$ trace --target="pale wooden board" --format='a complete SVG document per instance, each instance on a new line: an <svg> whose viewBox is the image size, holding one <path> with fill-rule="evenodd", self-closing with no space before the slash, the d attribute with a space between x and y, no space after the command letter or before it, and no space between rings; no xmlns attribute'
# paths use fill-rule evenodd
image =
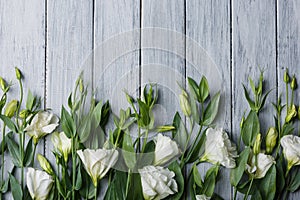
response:
<svg viewBox="0 0 300 200"><path fill-rule="evenodd" d="M67 104L68 96L75 86L75 82L82 69L86 75L88 77L87 80L91 79L91 71L92 65L84 63L85 60L92 51L93 31L93 0L88 1L84 0L76 1L69 0L65 1L48 1L47 8L47 60L46 99L46 108L52 108L54 113L60 116L61 106L64 105L67 109ZM55 159L52 152L53 150L53 146L49 136L46 141L46 156L55 167ZM85 64L85 68L83 70L83 63Z"/></svg>
<svg viewBox="0 0 300 200"><path fill-rule="evenodd" d="M261 124L261 132L264 137L266 133L267 128L274 125L274 121L272 117L274 112L271 102L276 101L276 51L275 18L276 14L275 3L274 1L233 1L232 10L232 16L233 42L232 46L233 64L233 86L232 113L233 133L236 140L240 133L240 123L243 113L247 108L247 114L250 109L243 93L242 82L247 86L248 91L250 91L248 78L250 75L253 79L258 80L260 74L259 67L265 70L264 76L266 81L264 91L275 89L269 96L266 102L266 109L260 114Z"/></svg>
<svg viewBox="0 0 300 200"><path fill-rule="evenodd" d="M44 77L45 58L45 44L44 40L45 30L45 2L37 0L32 0L28 2L16 0L8 2L2 1L0 3L0 51L1 55L0 64L0 74L7 82L12 81L13 85L12 89L8 96L8 100L15 99L19 99L19 91L18 82L15 77L15 66L19 67L23 73L24 77L23 84L24 82L24 100L26 101L28 89L30 88L34 95L40 96L43 100L44 96L45 76ZM44 142L42 139L37 148L37 153L44 153ZM11 170L12 165L8 156L5 157L6 165L5 169ZM20 174L17 170L17 177L20 181ZM4 198L12 198L9 193ZM2 122L1 124L1 141L2 139ZM25 103L23 103L22 108L25 108ZM39 166L36 162L34 166Z"/></svg>
<svg viewBox="0 0 300 200"><path fill-rule="evenodd" d="M123 91L124 89L133 96L138 95L139 79L139 58L140 36L139 28L140 26L140 0L119 1L117 0L109 1L95 0L95 7L94 30L94 72L93 77L94 87L96 94L96 99L105 101L109 100L111 104L113 113L119 115L119 109L126 109L129 105L126 100L126 97ZM101 182L99 199L103 199L107 188L107 179L105 179ZM112 119L106 128L106 131L115 129Z"/></svg>
<svg viewBox="0 0 300 200"><path fill-rule="evenodd" d="M186 31L188 39L186 44L187 48L187 61L192 61L191 64L187 65L187 76L192 76L198 83L201 79L201 75L205 75L207 78L211 87L211 94L215 94L218 90L222 88L221 98L222 102L221 102L219 114L220 116L216 123L217 127L223 128L230 134L232 133L231 128L231 85L230 62L230 1L225 1L221 0L209 2L204 0L202 1L193 0L191 1L187 1L186 10ZM231 187L229 183L229 170L221 167L221 172L220 179L216 188L215 192L220 195L225 199L231 199ZM198 168L201 175L204 176L207 170L211 165L200 164ZM215 83L219 81L223 85L221 86ZM194 45L192 40L198 43L198 45Z"/></svg>
<svg viewBox="0 0 300 200"><path fill-rule="evenodd" d="M300 65L299 67L300 59L300 12L299 14L300 6L300 2L295 0L296 1L278 1L278 5L277 10L278 11L277 26L278 56L278 86L279 93L285 93L285 85L283 81L283 74L286 67L288 67L290 75L296 74L298 84L298 88L295 93L295 101L297 106L299 106L300 96L299 88L300 78ZM300 198L299 192L290 195L288 199L295 199L295 200ZM294 132L297 136L300 128L298 123ZM282 102L286 102L285 96L281 96L283 97Z"/></svg>

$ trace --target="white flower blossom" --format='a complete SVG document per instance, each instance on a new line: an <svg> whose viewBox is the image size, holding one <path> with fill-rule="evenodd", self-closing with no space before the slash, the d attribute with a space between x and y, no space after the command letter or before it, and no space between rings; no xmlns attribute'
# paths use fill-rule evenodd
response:
<svg viewBox="0 0 300 200"><path fill-rule="evenodd" d="M196 195L196 200L210 200L211 198L212 197L207 197L207 196L203 194L201 195Z"/></svg>
<svg viewBox="0 0 300 200"><path fill-rule="evenodd" d="M68 158L68 156L71 151L71 147L72 147L71 143L71 139L66 136L64 132L59 132L61 133L56 132L52 134L51 139L52 142L56 151L63 155L65 161L67 164Z"/></svg>
<svg viewBox="0 0 300 200"><path fill-rule="evenodd" d="M97 182L106 175L110 168L114 166L118 159L118 151L116 150L110 150L100 149L94 150L90 149L86 149L84 150L78 150L77 153L82 161L83 164L87 172L90 176L93 182L94 186L97 186Z"/></svg>
<svg viewBox="0 0 300 200"><path fill-rule="evenodd" d="M175 173L174 172L159 166L153 166L149 165L151 166L146 166L141 169L138 170L140 174L141 178L143 193L144 198L147 200L159 200L164 198L170 195L174 194L178 192L177 184L174 178L175 177Z"/></svg>
<svg viewBox="0 0 300 200"><path fill-rule="evenodd" d="M299 165L300 165L300 137L292 135L287 135L282 137L280 142L283 149L283 153L285 157L285 158L288 162L288 170L290 170L292 166Z"/></svg>
<svg viewBox="0 0 300 200"><path fill-rule="evenodd" d="M229 139L227 133L222 130L218 129L209 128L206 132L205 153L202 159L200 160L204 160L212 163L215 164L219 163L227 168L234 168L236 167L235 158L238 157L236 149L236 147Z"/></svg>
<svg viewBox="0 0 300 200"><path fill-rule="evenodd" d="M168 163L178 156L180 153L177 143L170 138L161 134L158 134L158 135L156 139L156 143L154 157L154 165L163 165Z"/></svg>
<svg viewBox="0 0 300 200"><path fill-rule="evenodd" d="M49 193L52 187L54 181L53 181L52 177L45 172L40 170L36 170L33 168L28 168L27 175L27 187L29 192L32 199L39 200L46 200Z"/></svg>
<svg viewBox="0 0 300 200"><path fill-rule="evenodd" d="M30 123L25 129L26 133L31 137L33 137L34 142L37 142L41 138L50 133L52 133L59 124L59 118L51 112L47 111L40 111L35 115Z"/></svg>
<svg viewBox="0 0 300 200"><path fill-rule="evenodd" d="M274 159L271 155L267 155L262 153L260 153L256 155L251 156L250 162L246 167L249 174L252 174L254 179L259 179L265 177L266 174L272 165L275 164L275 160Z"/></svg>

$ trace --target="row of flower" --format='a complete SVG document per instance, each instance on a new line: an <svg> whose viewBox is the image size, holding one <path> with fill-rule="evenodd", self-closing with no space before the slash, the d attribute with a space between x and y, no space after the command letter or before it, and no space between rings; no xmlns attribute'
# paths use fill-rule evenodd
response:
<svg viewBox="0 0 300 200"><path fill-rule="evenodd" d="M89 93L80 76L76 82L75 88L68 98L68 110L62 106L60 119L49 110L40 110L41 100L28 91L27 99L23 106L23 78L20 70L16 67L16 76L20 90L20 98L8 101L9 92L13 84L5 82L0 76L0 85L3 92L0 102L0 118L2 122L1 162L0 199L5 198L10 190L14 199L98 199L99 189L107 185L101 180L106 179L108 185L103 199L181 199L185 198L198 199L222 199L221 194L214 193L219 174L220 167L230 168L230 183L235 188L234 199L236 199L239 193L244 195L244 199L276 199L286 199L289 192L294 192L300 187L300 169L294 165L300 165L300 137L294 135L296 123L300 118L300 107L298 113L294 101L295 91L297 86L295 75L291 79L286 69L284 76L286 87L286 104L282 105L280 96L274 105L275 111L275 125L270 127L266 134L261 133L261 118L269 92L264 91L263 71L256 85L250 77L249 79L252 96L244 85L244 92L250 108L248 115L241 120L241 130L237 145L230 141L228 134L213 123L219 111L220 92L211 95L207 79L203 76L199 83L188 77L188 90L181 88L180 103L181 111L176 113L171 124L156 126L153 108L158 98L157 88L151 84L145 87L140 98L135 98L126 93L125 94L130 107L125 110L121 109L119 115L111 114L109 102L97 102ZM57 162L50 164L48 158L36 153L36 148L40 140L49 133L54 147L52 152ZM204 161L213 164L204 175L199 173L198 168ZM106 124L113 120L114 128L107 129ZM9 159L5 155L9 155L14 167L9 169ZM36 157L39 163L40 169L34 169Z"/></svg>

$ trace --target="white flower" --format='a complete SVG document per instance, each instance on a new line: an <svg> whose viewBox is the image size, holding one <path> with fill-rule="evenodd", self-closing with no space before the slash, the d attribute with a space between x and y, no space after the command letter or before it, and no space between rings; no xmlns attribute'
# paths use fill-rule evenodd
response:
<svg viewBox="0 0 300 200"><path fill-rule="evenodd" d="M209 128L206 132L205 152L204 157L200 160L204 160L212 163L215 164L219 163L227 168L235 168L236 166L235 160L234 158L238 157L236 149L236 147L229 139L227 133L217 129Z"/></svg>
<svg viewBox="0 0 300 200"><path fill-rule="evenodd" d="M25 130L30 137L33 137L34 142L36 142L41 138L46 135L54 131L55 129L59 124L58 125L59 120L57 116L55 116L52 112L46 111L40 111L34 116L31 122L25 129Z"/></svg>
<svg viewBox="0 0 300 200"><path fill-rule="evenodd" d="M196 195L196 200L209 200L212 198L205 196L207 195L201 194L203 195Z"/></svg>
<svg viewBox="0 0 300 200"><path fill-rule="evenodd" d="M56 151L62 154L66 163L67 163L69 153L71 152L71 139L66 136L64 132L59 132L61 133L56 132L52 134L51 140L54 146Z"/></svg>
<svg viewBox="0 0 300 200"><path fill-rule="evenodd" d="M161 134L158 134L157 138L156 139L157 142L156 143L154 157L154 165L163 165L171 161L180 154L180 151L176 142L172 140L168 137Z"/></svg>
<svg viewBox="0 0 300 200"><path fill-rule="evenodd" d="M84 150L78 150L77 153L82 161L87 172L90 176L93 182L94 186L98 186L97 185L98 180L104 177L111 167L117 162L118 158L118 151L116 150L110 150L100 149L94 150L90 149L86 149Z"/></svg>
<svg viewBox="0 0 300 200"><path fill-rule="evenodd" d="M275 164L275 161L273 157L272 156L261 153L258 154L251 157L250 164L247 164L247 171L251 174L253 174L253 178L258 179L263 178L266 174L272 165Z"/></svg>
<svg viewBox="0 0 300 200"><path fill-rule="evenodd" d="M288 162L288 166L287 169L290 170L292 166L296 165L300 165L300 137L292 135L287 135L282 137L280 142L283 149L283 152L285 157Z"/></svg>
<svg viewBox="0 0 300 200"><path fill-rule="evenodd" d="M28 168L27 175L27 187L29 192L32 199L39 200L43 200L47 199L47 197L52 187L54 181L53 181L52 177L45 172L38 170L33 169L35 168Z"/></svg>
<svg viewBox="0 0 300 200"><path fill-rule="evenodd" d="M177 192L178 192L177 184L174 178L175 177L175 173L174 172L159 166L146 166L141 169L138 170L140 174L141 178L143 193L144 198L147 200L159 200Z"/></svg>

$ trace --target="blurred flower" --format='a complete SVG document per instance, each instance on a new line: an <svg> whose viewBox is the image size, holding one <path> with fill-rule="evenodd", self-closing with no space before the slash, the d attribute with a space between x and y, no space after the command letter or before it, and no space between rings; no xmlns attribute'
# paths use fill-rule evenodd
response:
<svg viewBox="0 0 300 200"><path fill-rule="evenodd" d="M251 163L247 164L247 169L248 173L252 175L254 179L259 179L264 177L272 165L275 164L275 161L273 157L272 156L261 153L254 155L250 158L250 162Z"/></svg>
<svg viewBox="0 0 300 200"><path fill-rule="evenodd" d="M141 178L143 193L144 198L147 200L151 200L153 199L158 200L163 199L168 196L177 192L178 192L177 184L174 178L175 177L175 173L174 172L159 166L155 167L156 166L146 166L141 169L138 170L140 174Z"/></svg>
<svg viewBox="0 0 300 200"><path fill-rule="evenodd" d="M51 137L51 140L53 144L56 151L63 155L65 163L67 163L68 159L68 156L71 151L71 139L70 139L66 136L64 132L54 132Z"/></svg>
<svg viewBox="0 0 300 200"><path fill-rule="evenodd" d="M87 172L90 176L92 180L95 187L97 186L97 181L104 177L111 167L117 162L118 158L118 151L116 150L110 150L100 149L94 150L90 149L87 149L83 150L78 150L77 153L82 161Z"/></svg>
<svg viewBox="0 0 300 200"><path fill-rule="evenodd" d="M180 151L176 142L172 140L168 137L161 134L158 134L158 135L156 139L156 143L154 157L154 165L162 165L166 164L171 161L175 158L180 154Z"/></svg>
<svg viewBox="0 0 300 200"><path fill-rule="evenodd" d="M207 196L203 194L201 195L196 195L196 200L210 200L211 198L212 197L207 197Z"/></svg>
<svg viewBox="0 0 300 200"><path fill-rule="evenodd" d="M39 139L52 132L53 132L58 125L59 120L57 116L55 116L52 112L46 111L40 111L34 116L31 122L25 129L26 133L31 137L33 137L33 142L34 140L35 144L37 143Z"/></svg>
<svg viewBox="0 0 300 200"><path fill-rule="evenodd" d="M271 154L273 150L276 145L278 134L277 129L276 131L275 127L273 127L269 128L269 129L266 136L266 150L267 154Z"/></svg>
<svg viewBox="0 0 300 200"><path fill-rule="evenodd" d="M47 199L47 197L52 187L54 181L53 181L52 177L45 172L38 170L33 169L35 168L28 168L27 175L27 187L29 192L32 199L37 200L43 200Z"/></svg>
<svg viewBox="0 0 300 200"><path fill-rule="evenodd" d="M15 114L15 113L18 108L18 106L19 102L17 100L13 100L11 101L7 104L6 109L4 115L10 118L12 118Z"/></svg>
<svg viewBox="0 0 300 200"><path fill-rule="evenodd" d="M282 137L280 143L283 149L283 153L285 157L285 158L288 162L288 166L287 167L288 171L295 165L300 165L300 137L292 135L287 135Z"/></svg>
<svg viewBox="0 0 300 200"><path fill-rule="evenodd" d="M235 168L236 166L235 160L234 158L238 157L236 149L236 147L229 139L227 133L220 129L218 130L219 129L208 128L206 132L205 152L204 155L201 159L201 160L210 162L214 164L218 164L218 163L226 167L227 168Z"/></svg>

